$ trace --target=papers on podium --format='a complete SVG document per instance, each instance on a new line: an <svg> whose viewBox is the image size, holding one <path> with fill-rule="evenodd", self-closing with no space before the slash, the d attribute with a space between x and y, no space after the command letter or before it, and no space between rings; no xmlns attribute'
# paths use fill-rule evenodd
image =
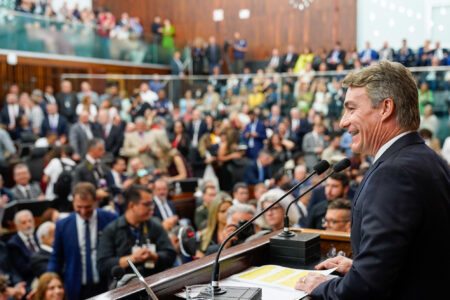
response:
<svg viewBox="0 0 450 300"><path fill-rule="evenodd" d="M242 285L262 288L262 300L284 299L289 300L300 299L307 295L304 291L295 290L295 285L298 280L311 272L326 275L330 274L336 269L324 270L320 271L288 268L275 265L265 265L260 267L254 267L235 275L221 281L221 285L238 286Z"/></svg>

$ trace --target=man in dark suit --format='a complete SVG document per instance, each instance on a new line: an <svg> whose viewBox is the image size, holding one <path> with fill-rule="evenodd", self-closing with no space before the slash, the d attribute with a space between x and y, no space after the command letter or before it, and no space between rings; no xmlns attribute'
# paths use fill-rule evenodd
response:
<svg viewBox="0 0 450 300"><path fill-rule="evenodd" d="M50 133L56 133L59 138L63 136L68 136L68 123L66 118L58 113L58 105L51 103L46 106L47 110L47 114L44 119L41 126L41 136L46 136Z"/></svg>
<svg viewBox="0 0 450 300"><path fill-rule="evenodd" d="M18 96L12 93L8 93L6 97L6 105L4 105L0 113L0 119L1 123L5 125L7 130L13 140L16 138L16 118L24 114L23 108L19 106L18 101Z"/></svg>
<svg viewBox="0 0 450 300"><path fill-rule="evenodd" d="M420 124L417 86L411 72L398 63L384 61L349 74L343 82L349 88L344 102L345 110L340 125L352 134L352 152L374 156L374 163L367 172L353 200L351 238L353 260L340 256L326 260L315 268L320 269L337 267L337 271L345 276L331 279L322 275L308 275L297 282L296 288L306 291L315 299L439 299L448 292L450 261L446 255L450 252L450 240L442 237L450 237L450 171L448 165L432 150L425 144L416 131Z"/></svg>
<svg viewBox="0 0 450 300"><path fill-rule="evenodd" d="M293 69L295 65L298 58L298 54L296 52L295 54L294 46L292 45L288 45L286 54L283 55L281 59L280 68L279 66L279 71L283 73L289 71L287 70Z"/></svg>
<svg viewBox="0 0 450 300"><path fill-rule="evenodd" d="M55 96L56 100L60 114L64 116L71 124L75 123L77 118L76 112L76 108L78 101L76 95L72 90L72 86L71 82L67 80L63 80L61 83L61 91Z"/></svg>
<svg viewBox="0 0 450 300"><path fill-rule="evenodd" d="M247 147L246 156L254 160L256 159L260 151L264 146L264 141L266 138L266 128L264 124L253 110L249 110L248 114L250 118L250 122L246 126L242 134L243 139L246 143Z"/></svg>
<svg viewBox="0 0 450 300"><path fill-rule="evenodd" d="M341 45L339 41L338 40L335 44L334 48L329 53L326 60L327 64L327 68L330 70L336 70L337 65L342 64L344 63L346 54L344 50L342 50Z"/></svg>
<svg viewBox="0 0 450 300"><path fill-rule="evenodd" d="M96 187L96 194L98 199L103 199L109 196L109 194L107 191L107 183L105 178L108 170L106 166L101 162L101 160L105 152L104 141L98 138L94 138L88 142L88 151L84 160L78 165L74 168L72 187L81 182L89 182Z"/></svg>
<svg viewBox="0 0 450 300"><path fill-rule="evenodd" d="M71 126L69 134L69 141L74 150L74 154L72 158L76 161L80 160L86 155L87 149L88 141L96 137L100 137L101 135L98 129L100 129L89 121L89 113L86 111L82 111L79 117L79 121L75 124Z"/></svg>
<svg viewBox="0 0 450 300"><path fill-rule="evenodd" d="M48 267L48 271L55 272L61 275L64 280L66 296L70 300L85 299L106 291L106 282L105 278L99 276L96 262L98 254L97 249L98 241L103 229L112 221L116 218L116 215L96 208L96 195L95 187L89 183L83 182L75 186L73 193L73 204L74 212L67 217L61 220L56 223L55 238L53 246L53 252Z"/></svg>
<svg viewBox="0 0 450 300"><path fill-rule="evenodd" d="M273 157L271 153L265 150L261 150L258 155L258 158L249 165L245 170L244 175L244 182L250 185L254 185L258 183L262 183L266 180L271 178L269 166L273 161Z"/></svg>
<svg viewBox="0 0 450 300"><path fill-rule="evenodd" d="M166 231L170 231L174 226L178 224L179 217L178 216L173 201L168 199L169 193L169 186L168 182L164 179L157 179L154 184L154 194L153 198L155 205L154 216L161 220L162 225Z"/></svg>
<svg viewBox="0 0 450 300"><path fill-rule="evenodd" d="M34 275L31 267L30 258L32 254L38 252L39 250L38 242L34 233L35 225L32 213L28 210L21 210L15 214L14 221L17 231L17 233L11 237L7 244L8 253L10 254L9 258L12 268L19 276L22 281L26 281L28 290L31 286L31 283L34 277Z"/></svg>
<svg viewBox="0 0 450 300"><path fill-rule="evenodd" d="M107 153L112 154L114 157L119 155L120 148L122 147L124 140L124 132L120 128L113 124L108 109L101 109L98 114L97 119L98 117L98 122L102 135L102 137L105 142L105 149Z"/></svg>
<svg viewBox="0 0 450 300"><path fill-rule="evenodd" d="M55 223L48 221L40 225L36 233L40 248L38 252L32 254L30 261L34 276L38 278L47 271L49 261L53 250L52 246L54 241L55 227Z"/></svg>
<svg viewBox="0 0 450 300"><path fill-rule="evenodd" d="M219 45L217 45L216 40L214 36L209 37L209 42L205 52L205 55L208 62L209 74L212 74L215 67L219 67L219 69L222 62L221 51L221 50Z"/></svg>

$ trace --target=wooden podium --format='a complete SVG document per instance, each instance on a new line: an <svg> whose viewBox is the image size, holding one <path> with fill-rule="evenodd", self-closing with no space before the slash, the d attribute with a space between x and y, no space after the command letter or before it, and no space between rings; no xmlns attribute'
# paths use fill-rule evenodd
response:
<svg viewBox="0 0 450 300"><path fill-rule="evenodd" d="M215 258L214 254L166 271L147 277L146 281L151 287L159 299L181 299L174 296L174 294L181 291L185 286L197 284L205 284L211 281L212 266ZM247 269L252 266L258 266L270 263L269 239L277 233L272 233L249 242L224 250L221 255L220 274L220 278L223 279ZM308 229L291 229L297 232L316 233L320 234L321 257L326 257L326 253L333 247L338 251L341 250L345 252L347 256L351 257L350 235L347 233ZM118 288L97 296L93 299L148 299L143 287L135 278L134 280L124 287ZM305 268L309 268L313 266L305 266Z"/></svg>

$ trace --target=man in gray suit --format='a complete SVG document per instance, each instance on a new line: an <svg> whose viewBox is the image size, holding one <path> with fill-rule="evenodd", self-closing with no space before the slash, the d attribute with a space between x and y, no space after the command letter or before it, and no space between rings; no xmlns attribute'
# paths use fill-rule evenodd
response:
<svg viewBox="0 0 450 300"><path fill-rule="evenodd" d="M324 126L321 124L315 124L312 131L308 133L304 136L302 146L304 154L305 162L308 169L311 170L314 165L318 163L319 159L324 148Z"/></svg>
<svg viewBox="0 0 450 300"><path fill-rule="evenodd" d="M80 161L81 158L85 157L87 151L88 141L95 137L100 137L96 128L95 125L89 122L89 112L85 111L82 111L79 116L79 120L76 124L72 126L69 133L69 137L70 145L73 147L74 151L73 159L76 161Z"/></svg>
<svg viewBox="0 0 450 300"><path fill-rule="evenodd" d="M14 200L18 201L29 200L33 199L44 200L45 198L38 183L34 182L30 183L31 175L28 166L24 164L17 164L14 168L13 174L14 180L16 184L11 190L12 195Z"/></svg>

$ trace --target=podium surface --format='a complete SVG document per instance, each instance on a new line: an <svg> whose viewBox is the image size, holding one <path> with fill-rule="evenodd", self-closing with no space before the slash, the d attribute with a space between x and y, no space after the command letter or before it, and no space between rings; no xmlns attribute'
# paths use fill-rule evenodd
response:
<svg viewBox="0 0 450 300"><path fill-rule="evenodd" d="M212 267L214 263L215 254L208 256L168 270L148 277L145 280L151 287L159 299L181 299L173 295L181 291L185 286L197 284L204 284L209 283L211 279ZM253 266L259 266L271 263L270 258L270 238L279 232L264 235L260 238L223 250L220 261L220 279L224 279L232 275L243 271ZM326 257L326 253L333 247L344 252L351 257L350 236L348 233L331 232L322 230L302 229L292 229L298 232L316 233L320 234L321 257ZM93 298L94 299L148 299L143 286L136 279L125 286L109 291ZM312 268L318 261L311 265L305 266L303 268Z"/></svg>

